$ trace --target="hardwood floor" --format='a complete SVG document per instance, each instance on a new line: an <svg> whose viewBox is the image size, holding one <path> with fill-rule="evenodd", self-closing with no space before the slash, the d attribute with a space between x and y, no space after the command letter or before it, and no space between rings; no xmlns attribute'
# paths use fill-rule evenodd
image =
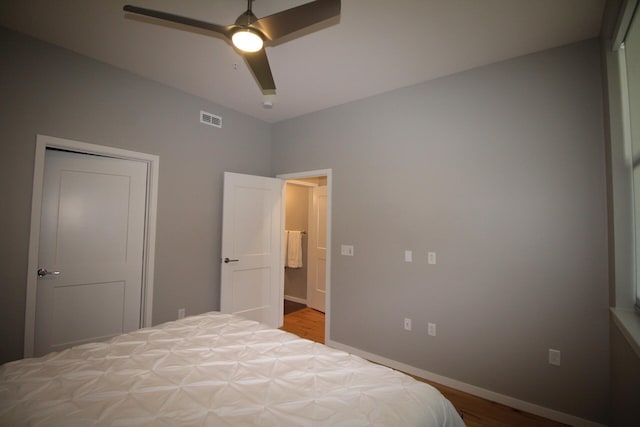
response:
<svg viewBox="0 0 640 427"><path fill-rule="evenodd" d="M295 334L303 338L324 344L325 340L325 317L323 313L307 307L306 307L284 316L284 324L281 329Z"/></svg>
<svg viewBox="0 0 640 427"><path fill-rule="evenodd" d="M559 426L565 425L535 415L524 412L459 391L412 375L415 379L429 384L438 389L454 406L462 416L467 427L501 427L516 426L520 427ZM324 313L306 307L285 315L282 329L304 338L318 342L324 343Z"/></svg>

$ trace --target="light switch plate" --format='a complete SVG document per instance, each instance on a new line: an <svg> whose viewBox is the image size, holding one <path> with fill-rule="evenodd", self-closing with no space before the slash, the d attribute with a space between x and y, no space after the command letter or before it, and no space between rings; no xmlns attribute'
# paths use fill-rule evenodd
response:
<svg viewBox="0 0 640 427"><path fill-rule="evenodd" d="M412 262L412 251L410 250L405 250L404 258L405 262Z"/></svg>

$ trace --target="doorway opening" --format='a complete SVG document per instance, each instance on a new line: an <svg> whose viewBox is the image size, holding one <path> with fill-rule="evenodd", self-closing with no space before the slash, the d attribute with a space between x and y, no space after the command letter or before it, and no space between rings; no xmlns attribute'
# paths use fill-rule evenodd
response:
<svg viewBox="0 0 640 427"><path fill-rule="evenodd" d="M330 242L331 216L331 170L320 170L277 176L285 181L283 196L284 228L285 232L284 243L283 301L284 313L290 319L296 319L297 324L295 333L316 341L329 339L330 311ZM285 327L292 322L285 321Z"/></svg>

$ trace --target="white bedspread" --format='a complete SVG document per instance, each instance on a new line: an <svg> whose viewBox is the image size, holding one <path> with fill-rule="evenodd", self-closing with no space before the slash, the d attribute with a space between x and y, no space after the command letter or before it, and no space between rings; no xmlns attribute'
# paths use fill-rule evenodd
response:
<svg viewBox="0 0 640 427"><path fill-rule="evenodd" d="M12 362L0 367L0 426L267 426L464 426L462 421L450 403L435 389L396 371L370 363L360 358L239 317L217 313L208 313L125 334L104 343L87 344L43 357Z"/></svg>

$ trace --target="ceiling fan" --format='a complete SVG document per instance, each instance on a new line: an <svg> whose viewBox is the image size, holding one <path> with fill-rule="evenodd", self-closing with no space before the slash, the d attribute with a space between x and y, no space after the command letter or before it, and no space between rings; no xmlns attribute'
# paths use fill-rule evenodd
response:
<svg viewBox="0 0 640 427"><path fill-rule="evenodd" d="M238 17L234 24L225 26L159 11L128 5L123 6L124 11L198 28L221 34L232 42L244 57L264 93L275 93L276 88L266 54L263 47L265 41L275 41L304 28L339 15L341 6L341 0L317 0L258 19L252 12L252 0L248 0L248 9Z"/></svg>

